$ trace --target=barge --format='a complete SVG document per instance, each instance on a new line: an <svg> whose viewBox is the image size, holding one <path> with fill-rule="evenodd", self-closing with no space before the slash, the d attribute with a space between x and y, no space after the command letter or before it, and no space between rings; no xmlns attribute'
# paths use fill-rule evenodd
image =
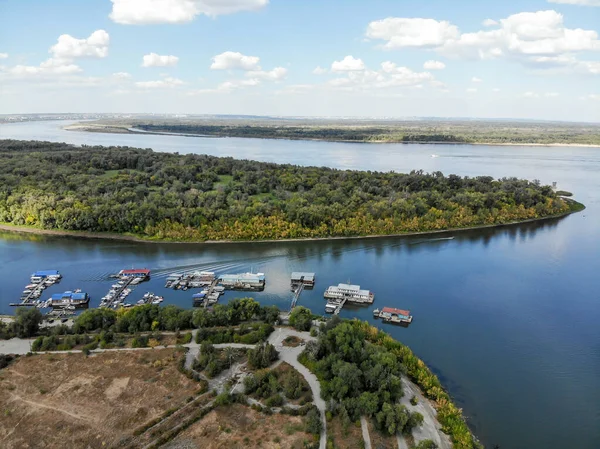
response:
<svg viewBox="0 0 600 449"><path fill-rule="evenodd" d="M410 311L394 308L388 307L384 307L380 312L379 308L374 310L374 318L381 318L385 323L400 324L410 324L414 318L410 315Z"/></svg>
<svg viewBox="0 0 600 449"><path fill-rule="evenodd" d="M345 284L341 283L336 286L332 286L328 287L324 294L324 298L330 300L343 301L347 301L351 303L362 304L372 304L374 301L374 293L368 290L362 290L359 285Z"/></svg>

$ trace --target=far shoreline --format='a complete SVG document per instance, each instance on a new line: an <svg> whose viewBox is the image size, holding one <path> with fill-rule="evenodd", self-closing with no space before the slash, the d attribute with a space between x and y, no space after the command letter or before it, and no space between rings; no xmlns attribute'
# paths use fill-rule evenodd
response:
<svg viewBox="0 0 600 449"><path fill-rule="evenodd" d="M160 240L123 234L104 233L43 229L33 227L13 225L5 223L0 224L0 230L15 233L41 235L87 239L97 239L152 244L206 244L210 245L223 244L268 243L306 242L348 240L373 239L436 235L505 227L510 227L523 224L539 222L562 218L586 209L584 205L573 200L568 200L581 205L581 209L569 211L563 214L505 223L457 228L450 228L441 230L419 231L396 234L389 234L358 236L339 236L285 239L241 240L208 240L204 241L168 240Z"/></svg>
<svg viewBox="0 0 600 449"><path fill-rule="evenodd" d="M180 137L205 138L228 138L251 139L303 141L342 143L369 144L403 144L424 145L428 144L437 145L467 145L472 146L476 145L487 146L506 146L543 147L560 147L583 148L600 148L600 144L558 143L501 143L479 142L456 142L434 141L396 141L374 140L354 140L332 139L306 138L281 137L263 136L241 136L209 135L185 133L167 132L163 132L157 131L153 132L142 130L131 131L127 128L113 127L106 125L92 126L79 123L65 126L61 128L66 131L71 131L95 133L107 134L152 135L159 135Z"/></svg>

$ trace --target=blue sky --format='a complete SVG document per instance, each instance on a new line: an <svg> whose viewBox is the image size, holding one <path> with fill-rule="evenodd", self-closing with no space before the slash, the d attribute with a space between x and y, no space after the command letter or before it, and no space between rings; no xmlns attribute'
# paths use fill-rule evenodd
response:
<svg viewBox="0 0 600 449"><path fill-rule="evenodd" d="M473 1L331 0L0 0L0 113L55 112L128 112L395 117L430 116L549 119L600 122L600 0Z"/></svg>

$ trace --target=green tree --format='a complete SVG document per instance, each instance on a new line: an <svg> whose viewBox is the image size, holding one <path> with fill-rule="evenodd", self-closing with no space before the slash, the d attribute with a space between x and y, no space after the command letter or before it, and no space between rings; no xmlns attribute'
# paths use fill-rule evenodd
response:
<svg viewBox="0 0 600 449"><path fill-rule="evenodd" d="M39 331L39 327L43 318L41 312L36 308L24 308L22 307L17 309L15 319L13 323L14 331L17 336L21 338L28 338L36 335Z"/></svg>
<svg viewBox="0 0 600 449"><path fill-rule="evenodd" d="M289 318L289 322L291 326L300 331L307 331L311 328L312 324L312 312L307 308L300 306L296 306L292 311Z"/></svg>

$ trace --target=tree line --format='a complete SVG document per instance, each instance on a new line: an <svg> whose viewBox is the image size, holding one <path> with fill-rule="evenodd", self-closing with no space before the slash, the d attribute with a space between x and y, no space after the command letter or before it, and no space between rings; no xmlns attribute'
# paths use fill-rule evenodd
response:
<svg viewBox="0 0 600 449"><path fill-rule="evenodd" d="M303 167L197 155L177 155L127 147L75 147L61 143L5 140L0 142L0 222L46 229L128 234L150 239L181 240L250 240L372 235L384 235L504 223L550 216L570 212L570 203L557 196L549 186L514 178L495 179L488 176L470 177L413 171L408 174L342 170L320 167Z"/></svg>

